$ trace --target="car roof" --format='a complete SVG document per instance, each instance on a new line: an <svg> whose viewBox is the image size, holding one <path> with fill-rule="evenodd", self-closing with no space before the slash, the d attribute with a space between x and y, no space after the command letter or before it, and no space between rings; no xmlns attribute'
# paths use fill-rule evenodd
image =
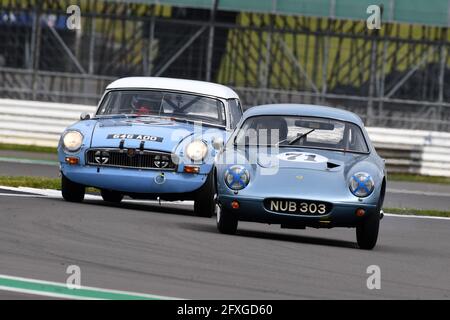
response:
<svg viewBox="0 0 450 320"><path fill-rule="evenodd" d="M227 99L239 99L239 98L236 92L230 88L219 84L208 82L193 80L158 77L125 77L117 80L108 85L107 90L116 89L158 89L178 91L186 92L203 95Z"/></svg>
<svg viewBox="0 0 450 320"><path fill-rule="evenodd" d="M346 110L324 106L301 104L267 104L269 105L264 105L252 107L244 113L244 118L263 115L291 115L300 116L319 117L335 119L354 123L360 126L364 126L364 125L360 117L354 113Z"/></svg>

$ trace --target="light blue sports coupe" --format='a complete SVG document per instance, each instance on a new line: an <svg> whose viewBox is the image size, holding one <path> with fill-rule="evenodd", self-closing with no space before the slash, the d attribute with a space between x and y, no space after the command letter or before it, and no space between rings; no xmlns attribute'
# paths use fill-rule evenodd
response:
<svg viewBox="0 0 450 320"><path fill-rule="evenodd" d="M216 160L216 170L218 199L216 207L218 229L221 233L230 234L236 233L239 220L281 225L281 227L302 229L306 227L322 228L343 227L356 227L357 244L363 249L371 249L376 245L380 221L383 216L382 208L386 187L386 174L384 160L379 156L371 143L362 121L358 116L350 112L334 108L310 105L276 104L254 107L245 112L240 122Z"/></svg>
<svg viewBox="0 0 450 320"><path fill-rule="evenodd" d="M137 77L119 79L108 86L93 117L85 114L81 116L81 120L65 130L61 137L58 149L62 178L62 195L66 201L79 202L84 200L86 186L99 188L104 201L119 203L125 195L138 199L195 200L194 210L198 216L211 217L215 209L216 196L213 178L214 157L242 116L242 110L238 95L228 87L206 82L164 78Z"/></svg>

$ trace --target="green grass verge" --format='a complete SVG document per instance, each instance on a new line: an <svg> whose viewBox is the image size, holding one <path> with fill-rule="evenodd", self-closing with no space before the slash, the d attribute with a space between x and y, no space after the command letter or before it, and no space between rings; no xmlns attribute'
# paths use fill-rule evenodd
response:
<svg viewBox="0 0 450 320"><path fill-rule="evenodd" d="M61 183L59 178L34 177L24 176L13 177L9 176L0 176L0 185L14 187L28 187L42 189L52 189L61 190Z"/></svg>
<svg viewBox="0 0 450 320"><path fill-rule="evenodd" d="M61 179L59 178L36 177L24 176L10 177L12 176L0 176L0 186L19 187L25 187L41 189L48 189L61 190ZM99 189L89 187L85 192L92 193L99 193Z"/></svg>
<svg viewBox="0 0 450 320"><path fill-rule="evenodd" d="M57 152L57 148L49 147L45 147L29 145L24 145L6 144L0 143L0 150L17 151L35 152L44 153L49 153L56 154Z"/></svg>
<svg viewBox="0 0 450 320"><path fill-rule="evenodd" d="M384 212L388 213L404 215L416 215L427 216L446 217L450 217L450 211L429 210L421 209L398 208L383 208Z"/></svg>
<svg viewBox="0 0 450 320"><path fill-rule="evenodd" d="M388 180L394 181L411 182L427 183L438 184L450 184L450 178L448 177L442 177L428 176L409 174L400 174L395 173L391 174L388 174Z"/></svg>
<svg viewBox="0 0 450 320"><path fill-rule="evenodd" d="M43 177L27 177L19 176L21 177L0 176L0 184L6 186L18 187L19 186L38 188L43 188L56 189L60 190L60 179L57 178L55 179ZM419 182L425 183L446 184L450 184L450 178L444 177L433 177L413 175L399 174L389 174L389 180L394 181Z"/></svg>
<svg viewBox="0 0 450 320"><path fill-rule="evenodd" d="M52 189L61 190L61 184L59 178L31 177L20 176L18 177L0 176L0 185L4 186L17 187L26 187L42 189ZM450 211L428 210L417 209L397 208L383 208L386 213L412 215L434 216L441 217L450 217ZM99 193L99 190L94 188L88 188L87 191L89 193Z"/></svg>

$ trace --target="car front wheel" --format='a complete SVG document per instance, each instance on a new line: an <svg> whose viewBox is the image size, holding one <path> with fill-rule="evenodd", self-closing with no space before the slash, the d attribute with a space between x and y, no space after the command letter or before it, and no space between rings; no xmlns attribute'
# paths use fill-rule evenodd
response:
<svg viewBox="0 0 450 320"><path fill-rule="evenodd" d="M236 216L231 212L225 209L221 208L219 204L217 204L216 207L217 223L217 227L220 233L226 234L233 235L236 233L238 225L238 220Z"/></svg>
<svg viewBox="0 0 450 320"><path fill-rule="evenodd" d="M117 192L103 189L101 191L101 195L104 201L112 203L120 203L123 199L124 196L121 194Z"/></svg>
<svg viewBox="0 0 450 320"><path fill-rule="evenodd" d="M63 198L67 201L72 202L81 202L84 200L85 192L85 186L82 185L74 182L70 180L62 174L61 183L61 189Z"/></svg>
<svg viewBox="0 0 450 320"><path fill-rule="evenodd" d="M380 220L380 216L377 212L368 216L357 226L356 230L357 242L360 249L370 250L374 248L377 242L379 229Z"/></svg>
<svg viewBox="0 0 450 320"><path fill-rule="evenodd" d="M216 193L216 186L214 178L214 174L212 170L210 174L209 174L205 183L196 194L194 202L194 212L196 216L209 218L212 217L215 211Z"/></svg>

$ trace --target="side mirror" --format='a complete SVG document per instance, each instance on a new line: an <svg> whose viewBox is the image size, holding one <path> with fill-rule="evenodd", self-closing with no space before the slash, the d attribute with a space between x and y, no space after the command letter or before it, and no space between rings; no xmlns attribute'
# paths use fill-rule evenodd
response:
<svg viewBox="0 0 450 320"><path fill-rule="evenodd" d="M89 120L91 117L89 113L83 112L80 116L80 120Z"/></svg>
<svg viewBox="0 0 450 320"><path fill-rule="evenodd" d="M212 145L215 150L219 150L223 148L224 146L224 140L220 137L214 137L212 141Z"/></svg>

